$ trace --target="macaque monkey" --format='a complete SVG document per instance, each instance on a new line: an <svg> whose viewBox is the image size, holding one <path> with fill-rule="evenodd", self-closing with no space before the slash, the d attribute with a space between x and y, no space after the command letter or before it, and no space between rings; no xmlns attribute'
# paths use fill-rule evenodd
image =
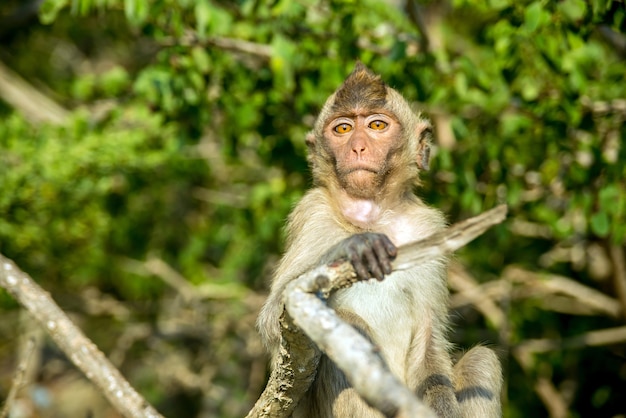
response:
<svg viewBox="0 0 626 418"><path fill-rule="evenodd" d="M501 368L496 355L488 348L476 347L468 351L454 367L449 353L446 272L446 259L435 259L406 271L392 272L390 261L396 256L397 247L426 237L445 228L445 220L440 212L425 205L413 192L420 171L428 169L431 126L427 121L415 115L407 101L362 64L357 62L356 67L334 94L329 97L306 140L309 150L308 159L313 175L314 185L295 207L288 220L286 251L276 270L269 297L260 314L258 325L265 344L275 352L280 340L279 318L284 308L282 297L288 283L313 267L341 259L350 261L361 281L332 294L327 303L342 317L371 340L393 374L410 388L441 417L491 418L501 416L500 396ZM365 418L382 416L359 397L341 372L329 358L322 356L315 381L295 410L293 417L346 417Z"/></svg>

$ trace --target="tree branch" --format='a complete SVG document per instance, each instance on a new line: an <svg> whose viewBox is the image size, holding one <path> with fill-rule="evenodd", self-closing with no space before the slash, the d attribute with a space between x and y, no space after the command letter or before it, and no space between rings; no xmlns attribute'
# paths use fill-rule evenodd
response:
<svg viewBox="0 0 626 418"><path fill-rule="evenodd" d="M342 369L353 386L366 401L387 416L404 417L435 417L434 413L426 406L405 386L391 374L371 343L352 327L340 319L334 311L324 301L334 290L352 285L357 279L351 264L347 261L320 266L304 274L290 283L285 291L285 305L288 315L283 315L281 323L283 330L280 355L275 363L267 387L248 417L284 417L289 416L314 379L316 371L309 368L318 366L319 354L314 347L317 346ZM503 221L507 211L506 205L501 205L478 216L456 224L442 232L420 241L399 248L397 257L392 264L394 270L408 269L424 261L443 256L465 245L491 227ZM294 330L294 322L302 331ZM299 376L300 380L296 381L294 376ZM292 351L286 354L283 350Z"/></svg>
<svg viewBox="0 0 626 418"><path fill-rule="evenodd" d="M567 349L575 349L587 347L602 346L616 344L623 344L626 340L626 326L591 331L578 335L562 339L536 339L523 341L514 348L514 351L525 355L533 353L543 353L553 351L561 351Z"/></svg>
<svg viewBox="0 0 626 418"><path fill-rule="evenodd" d="M36 320L47 332L68 357L103 393L114 407L124 416L130 418L158 418L162 416L135 391L116 368L109 361L104 355L71 321L63 311L59 308L48 294L25 273L20 270L12 261L0 255L0 286L4 287Z"/></svg>
<svg viewBox="0 0 626 418"><path fill-rule="evenodd" d="M160 44L164 46L193 46L197 45L204 46L214 46L226 50L258 57L264 59L269 59L273 54L273 49L271 45L257 43L239 39L214 36L216 37L199 38L195 32L191 31L186 31L182 37L171 37L161 40Z"/></svg>
<svg viewBox="0 0 626 418"><path fill-rule="evenodd" d="M19 391L24 385L26 372L33 352L35 348L36 342L34 336L28 339L25 350L15 372L11 388L7 397L3 408L0 414L0 418L6 418L11 410L13 402L14 402Z"/></svg>
<svg viewBox="0 0 626 418"><path fill-rule="evenodd" d="M435 234L423 240L417 241L399 248L398 255L392 264L393 270L403 270L414 267L420 263L442 256L449 254L466 245L474 239L482 234L489 228L502 222L506 218L507 210L507 206L503 204L481 214L457 223L445 230Z"/></svg>
<svg viewBox="0 0 626 418"><path fill-rule="evenodd" d="M0 98L19 112L32 123L37 124L43 123L62 124L68 119L69 112L51 99L36 89L31 85L0 62Z"/></svg>
<svg viewBox="0 0 626 418"><path fill-rule="evenodd" d="M609 249L613 266L614 274L613 278L615 285L615 292L621 305L621 315L626 318L626 264L623 247L612 244Z"/></svg>
<svg viewBox="0 0 626 418"><path fill-rule="evenodd" d="M290 417L302 396L310 386L315 378L321 353L315 345L304 333L301 328L296 326L290 316L283 313L281 319L282 333L281 344L270 378L264 391L248 414L247 418L269 418Z"/></svg>

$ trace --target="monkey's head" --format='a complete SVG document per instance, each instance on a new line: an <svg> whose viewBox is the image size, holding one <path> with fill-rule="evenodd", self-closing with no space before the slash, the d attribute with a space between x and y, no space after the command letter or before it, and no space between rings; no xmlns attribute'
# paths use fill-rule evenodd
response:
<svg viewBox="0 0 626 418"><path fill-rule="evenodd" d="M428 169L429 147L431 127L427 121L415 115L408 103L398 92L388 86L359 61L354 70L337 90L328 98L317 119L313 129L307 136L308 158L316 184L325 187L342 189L352 197L376 200L405 193L418 183L419 170Z"/></svg>

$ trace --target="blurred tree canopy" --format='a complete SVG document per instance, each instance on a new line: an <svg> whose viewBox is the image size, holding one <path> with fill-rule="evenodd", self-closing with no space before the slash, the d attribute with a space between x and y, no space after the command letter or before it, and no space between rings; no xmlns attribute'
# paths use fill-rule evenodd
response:
<svg viewBox="0 0 626 418"><path fill-rule="evenodd" d="M339 85L359 58L433 120L437 131L431 171L424 174L420 196L456 221L506 201L510 207L510 220L458 253L453 271L453 341L465 348L482 341L495 345L503 360L507 385L505 416L626 417L626 338L622 332L626 315L626 148L626 8L623 0L450 0L446 1L260 0L4 0L0 12L0 251L41 283L132 382L165 416L236 417L246 413L266 383L266 360L254 329L254 320L264 296L269 275L282 249L282 226L287 213L309 185L304 138L326 97ZM58 403L69 382L81 379L55 347L44 341L30 387L46 391L47 403L25 390L16 406L35 412L16 416L69 416ZM19 336L33 331L8 293L0 290L0 392L6 397L19 351ZM467 286L479 291L481 298L468 297Z"/></svg>

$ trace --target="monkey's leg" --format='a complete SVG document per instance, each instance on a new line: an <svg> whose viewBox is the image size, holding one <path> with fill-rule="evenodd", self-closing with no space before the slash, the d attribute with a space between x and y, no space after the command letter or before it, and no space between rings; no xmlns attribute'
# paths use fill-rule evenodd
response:
<svg viewBox="0 0 626 418"><path fill-rule="evenodd" d="M448 352L445 346L445 341L441 338L436 338L431 335L427 340L423 359L415 358L410 360L416 368L414 374L417 378L417 385L413 385L409 381L409 385L416 388L416 393L440 418L460 418L462 415L456 396L453 375L452 363ZM423 341L423 335L416 339L415 343L411 352L415 355L419 353L418 345Z"/></svg>
<svg viewBox="0 0 626 418"><path fill-rule="evenodd" d="M491 349L478 346L467 352L454 367L456 395L462 412L462 417L471 418L497 418L502 416L500 396L502 381L501 365L496 355Z"/></svg>

